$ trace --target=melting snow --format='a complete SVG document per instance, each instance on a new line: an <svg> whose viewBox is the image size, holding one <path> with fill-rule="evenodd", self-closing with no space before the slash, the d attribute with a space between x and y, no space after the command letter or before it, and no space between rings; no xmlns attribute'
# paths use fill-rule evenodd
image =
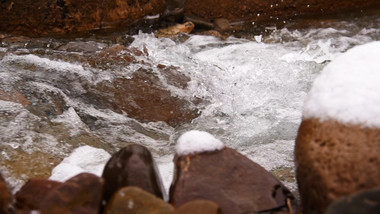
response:
<svg viewBox="0 0 380 214"><path fill-rule="evenodd" d="M303 113L304 118L318 118L323 121L330 119L336 120L342 123L348 124L361 125L367 127L376 127L380 128L380 64L380 42L374 42L355 47L351 49L337 58L325 67L320 76L316 79L305 103Z"/></svg>
<svg viewBox="0 0 380 214"><path fill-rule="evenodd" d="M176 149L176 151L177 155L182 156L191 154L204 152L209 151L213 151L220 150L224 148L224 144L219 140L217 139L212 135L207 132L195 130L192 130L187 132L180 136L177 142Z"/></svg>
<svg viewBox="0 0 380 214"><path fill-rule="evenodd" d="M52 175L49 179L63 182L72 177L78 174L85 172L92 173L101 176L105 165L108 160L111 156L105 150L96 148L89 146L83 146L76 149L58 165L52 170Z"/></svg>

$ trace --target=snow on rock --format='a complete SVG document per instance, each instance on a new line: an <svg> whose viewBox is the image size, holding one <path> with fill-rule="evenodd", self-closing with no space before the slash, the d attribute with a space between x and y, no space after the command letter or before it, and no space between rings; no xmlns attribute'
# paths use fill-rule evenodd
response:
<svg viewBox="0 0 380 214"><path fill-rule="evenodd" d="M338 57L325 67L320 76L316 79L310 92L305 102L303 113L304 119L313 118L317 118L323 121L331 119L345 124L360 125L364 127L375 127L380 128L380 41L373 42L353 48Z"/></svg>
<svg viewBox="0 0 380 214"><path fill-rule="evenodd" d="M185 133L179 137L178 142L177 140L176 151L177 155L181 156L203 152L220 150L224 148L224 144L219 140L214 137L214 136L207 132L195 130L193 130Z"/></svg>
<svg viewBox="0 0 380 214"><path fill-rule="evenodd" d="M85 172L92 173L96 175L101 176L106 162L110 159L111 155L104 150L96 148L89 146L83 146L76 149L58 165L52 170L52 175L49 179L63 182L72 177L78 174Z"/></svg>

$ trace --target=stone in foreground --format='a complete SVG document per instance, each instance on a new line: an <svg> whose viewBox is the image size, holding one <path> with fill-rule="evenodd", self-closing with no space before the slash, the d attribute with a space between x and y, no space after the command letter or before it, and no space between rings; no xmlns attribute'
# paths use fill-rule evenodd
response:
<svg viewBox="0 0 380 214"><path fill-rule="evenodd" d="M174 207L179 207L188 202L198 199L204 199L212 201L218 204L224 214L230 214L256 212L271 210L275 212L280 211L287 211L288 205L291 210L290 204L295 202L294 198L288 189L281 184L277 179L263 168L246 157L234 150L226 147L218 140L208 133L194 130L183 134L178 140L176 149L177 155L174 160L175 164L175 173L172 185L170 189L170 201Z"/></svg>
<svg viewBox="0 0 380 214"><path fill-rule="evenodd" d="M7 184L1 174L0 175L0 213L5 213L3 214L11 213L12 209L12 205L13 199L12 195L8 188Z"/></svg>
<svg viewBox="0 0 380 214"><path fill-rule="evenodd" d="M327 210L325 214L378 214L380 211L380 188L370 189L372 190L363 191L341 198L332 203Z"/></svg>
<svg viewBox="0 0 380 214"><path fill-rule="evenodd" d="M107 201L120 189L127 186L135 186L144 190L161 198L165 198L164 191L160 176L155 165L155 163L149 150L143 146L135 144L133 144L122 149L113 155L106 165L102 176L106 182L104 200Z"/></svg>
<svg viewBox="0 0 380 214"><path fill-rule="evenodd" d="M97 214L100 209L104 183L103 179L95 175L88 173L82 173L74 177L57 187L49 193L41 203L41 214L62 213L76 213Z"/></svg>
<svg viewBox="0 0 380 214"><path fill-rule="evenodd" d="M222 214L222 212L219 206L215 202L206 200L195 200L184 204L177 209L175 210L174 214Z"/></svg>
<svg viewBox="0 0 380 214"><path fill-rule="evenodd" d="M114 195L107 205L104 214L117 214L121 213L136 214L172 214L174 210L172 206L161 199L137 187L124 187L114 194Z"/></svg>

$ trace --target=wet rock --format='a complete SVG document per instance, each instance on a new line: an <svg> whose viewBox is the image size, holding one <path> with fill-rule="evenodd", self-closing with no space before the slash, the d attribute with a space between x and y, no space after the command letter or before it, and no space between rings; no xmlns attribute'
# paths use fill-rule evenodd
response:
<svg viewBox="0 0 380 214"><path fill-rule="evenodd" d="M169 204L154 195L147 192L137 187L124 187L115 193L114 195L107 205L104 213L109 214L125 213L134 214L169 214L173 213L174 208Z"/></svg>
<svg viewBox="0 0 380 214"><path fill-rule="evenodd" d="M15 195L16 202L15 205L16 208L22 210L39 210L41 201L43 200L50 191L60 185L62 184L59 182L54 181L45 179L37 178L33 178L28 181Z"/></svg>
<svg viewBox="0 0 380 214"><path fill-rule="evenodd" d="M0 175L0 213L9 214L7 213L12 213L12 208L13 198L11 193L9 189L8 188L7 184L1 174Z"/></svg>
<svg viewBox="0 0 380 214"><path fill-rule="evenodd" d="M378 154L380 153L380 131L377 129L363 128L359 126L348 125L344 125L334 121L327 121L321 122L317 119L307 119L302 122L298 132L295 149L296 165L296 173L297 179L305 214L312 213L323 213L331 202L341 197L358 191L380 186L380 158Z"/></svg>
<svg viewBox="0 0 380 214"><path fill-rule="evenodd" d="M99 83L93 88L89 88L86 96L91 102L100 107L109 108L119 113L126 112L129 117L137 119L143 122L158 121L163 121L172 126L176 126L190 121L198 116L198 111L192 108L192 103L181 98L173 96L160 82L158 76L149 70L139 69L130 76L130 78L116 78L111 81L103 81Z"/></svg>
<svg viewBox="0 0 380 214"><path fill-rule="evenodd" d="M8 101L12 102L19 103L24 106L24 107L29 105L30 103L26 97L21 93L19 91L15 90L10 91L0 90L0 100Z"/></svg>
<svg viewBox="0 0 380 214"><path fill-rule="evenodd" d="M215 30L209 30L207 31L203 31L196 34L200 35L213 36L219 38L223 40L225 40L231 35L227 34L222 33L224 34L222 34L219 32Z"/></svg>
<svg viewBox="0 0 380 214"><path fill-rule="evenodd" d="M184 204L177 209L175 210L174 214L218 214L222 214L222 212L219 206L214 202L206 200L195 200Z"/></svg>
<svg viewBox="0 0 380 214"><path fill-rule="evenodd" d="M81 173L53 189L43 200L40 205L41 207L41 214L62 213L89 213L97 214L100 208L102 196L104 182L102 178L89 173Z"/></svg>
<svg viewBox="0 0 380 214"><path fill-rule="evenodd" d="M330 205L325 213L326 214L378 214L380 210L380 187L375 189L371 189L366 191L362 191L339 199L335 201Z"/></svg>
<svg viewBox="0 0 380 214"><path fill-rule="evenodd" d="M161 180L160 175L156 167L155 163L149 150L140 145L134 144L126 147L115 153L107 163L104 169L102 177L104 178L106 183L105 187L104 200L107 201L120 189L127 186L136 186L158 197L163 198L165 197L165 192Z"/></svg>
<svg viewBox="0 0 380 214"><path fill-rule="evenodd" d="M95 52L101 49L95 42L88 42L76 41L72 41L74 42L70 42L58 48L58 50L62 51L75 52L81 52L88 53Z"/></svg>
<svg viewBox="0 0 380 214"><path fill-rule="evenodd" d="M222 31L226 31L230 29L231 28L230 23L227 19L221 18L217 19L215 19L214 22L215 28L218 30L224 32Z"/></svg>
<svg viewBox="0 0 380 214"><path fill-rule="evenodd" d="M156 66L157 67L162 75L166 78L168 84L184 89L188 86L188 82L190 82L191 78L180 73L178 71L179 68L174 66L167 66L160 64Z"/></svg>
<svg viewBox="0 0 380 214"><path fill-rule="evenodd" d="M170 201L176 208L188 202L200 198L216 202L221 208L224 214L230 214L256 212L268 210L279 211L286 211L287 207L290 202L295 203L294 198L287 188L285 187L267 171L260 166L234 150L229 148L225 148L219 151L198 153L194 155L180 156L175 158L175 176L170 191Z"/></svg>
<svg viewBox="0 0 380 214"><path fill-rule="evenodd" d="M282 20L289 17L295 17L307 15L315 15L330 14L340 12L357 10L370 7L380 7L380 2L376 0L369 0L364 2L360 0L347 0L343 1L327 0L309 0L299 1L287 0L282 1L240 0L236 1L228 0L186 0L184 8L184 16L195 16L209 20L213 20L222 17L227 19L231 22L236 22L244 20L247 21L267 21L279 19Z"/></svg>
<svg viewBox="0 0 380 214"><path fill-rule="evenodd" d="M127 26L149 14L158 14L163 12L165 8L165 0L154 0L124 1L116 0L108 1L96 0L92 1L48 0L41 1L23 0L14 0L12 1L0 1L0 18L2 21L0 24L0 31L10 32L20 34L33 36L60 35L76 33L81 33L93 30L113 29Z"/></svg>
<svg viewBox="0 0 380 214"><path fill-rule="evenodd" d="M164 37L172 38L181 33L191 33L195 26L191 21L189 21L183 24L177 24L164 29L159 29L159 30L155 32L155 36L159 38Z"/></svg>

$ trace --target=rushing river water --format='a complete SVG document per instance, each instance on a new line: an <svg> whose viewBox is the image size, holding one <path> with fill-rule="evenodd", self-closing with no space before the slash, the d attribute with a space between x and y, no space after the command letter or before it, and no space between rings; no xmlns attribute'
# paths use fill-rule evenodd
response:
<svg viewBox="0 0 380 214"><path fill-rule="evenodd" d="M295 189L293 155L294 142L301 119L303 102L314 79L328 62L351 47L380 39L380 15L366 15L359 18L316 20L310 22L311 26L299 28L292 24L280 29L268 27L263 35L251 35L249 39L231 37L226 40L208 36L191 35L184 43L165 38L158 39L152 34L140 33L133 36L134 40L129 46L148 53L134 56L141 62L123 66L105 64L102 68L92 67L80 60L81 52L63 48L70 40L44 38L26 42L3 42L0 47L0 88L4 96L0 103L0 118L2 171L13 185L20 185L20 179L25 179L33 173L26 175L6 166L18 160L15 155L26 154L30 159L39 158L39 154L62 158L68 155L74 148L86 144L102 148L111 153L130 142L138 143L146 146L153 152L167 187L170 183L173 167L172 163L175 141L181 133L187 130L196 129L207 131L213 134L228 146L238 150L267 169L277 173L290 188ZM128 78L141 67L155 67L159 64L178 67L178 71L191 78L186 89L180 89L168 84L167 88L173 95L189 100L196 98L203 100L197 107L201 115L189 123L174 128L162 122L140 122L124 114L90 104L81 96L86 92L82 82L93 84L118 77ZM64 101L63 113L38 113L41 105L58 97ZM87 39L79 40L98 50L111 46L115 43L104 39ZM21 90L28 100L3 99L10 93L15 93L16 89ZM58 164L52 160L51 165ZM291 175L280 174L286 172Z"/></svg>

